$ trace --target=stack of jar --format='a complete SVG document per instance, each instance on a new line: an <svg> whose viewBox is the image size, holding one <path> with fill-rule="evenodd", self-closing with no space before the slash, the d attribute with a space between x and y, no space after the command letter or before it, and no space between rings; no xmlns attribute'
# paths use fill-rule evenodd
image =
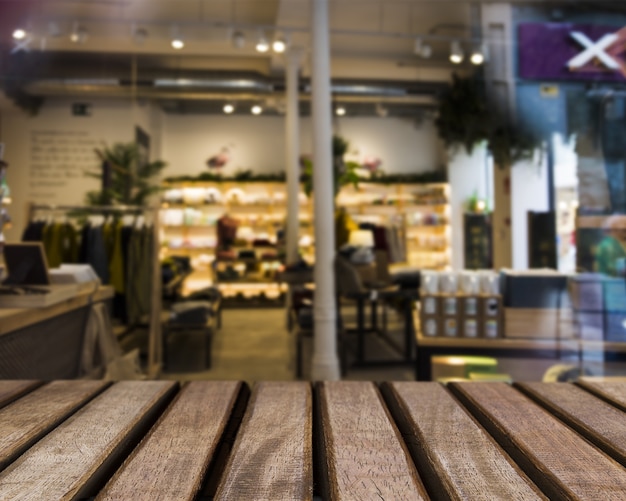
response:
<svg viewBox="0 0 626 501"><path fill-rule="evenodd" d="M423 271L421 276L420 303L420 322L422 335L431 336L481 338L497 338L502 336L503 315L502 298L500 291L500 281L498 273L492 270L481 270L479 271L447 272Z"/></svg>

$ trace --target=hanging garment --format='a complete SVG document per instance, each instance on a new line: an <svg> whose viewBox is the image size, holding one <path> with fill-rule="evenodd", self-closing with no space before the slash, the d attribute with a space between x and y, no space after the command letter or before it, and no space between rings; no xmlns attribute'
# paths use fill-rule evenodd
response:
<svg viewBox="0 0 626 501"><path fill-rule="evenodd" d="M83 230L82 252L81 253L85 260L84 262L90 265L94 270L101 280L102 284L109 284L110 279L109 272L109 260L105 250L103 227L102 225L91 226L87 224Z"/></svg>
<svg viewBox="0 0 626 501"><path fill-rule="evenodd" d="M24 231L22 237L22 242L41 242L43 239L43 232L46 225L45 221L31 221L27 226Z"/></svg>
<svg viewBox="0 0 626 501"><path fill-rule="evenodd" d="M57 268L63 263L76 263L78 259L78 234L75 228L69 223L54 223L56 224L46 225L43 232L43 242L49 268Z"/></svg>

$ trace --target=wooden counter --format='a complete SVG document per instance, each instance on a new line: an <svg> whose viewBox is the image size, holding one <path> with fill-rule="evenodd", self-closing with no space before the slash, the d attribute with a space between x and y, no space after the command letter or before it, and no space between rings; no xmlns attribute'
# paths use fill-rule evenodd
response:
<svg viewBox="0 0 626 501"><path fill-rule="evenodd" d="M79 377L87 320L92 304L110 300L113 296L113 287L103 286L92 292L79 293L71 298L50 306L38 308L0 309L0 379L70 379Z"/></svg>
<svg viewBox="0 0 626 501"><path fill-rule="evenodd" d="M0 381L0 499L125 499L310 500L315 497L325 500L514 499L521 500L554 499L626 499L626 382L536 383L509 385L502 383L417 383L327 382L314 385L304 382L260 382L251 389L243 382L195 381L182 386L170 381L123 381L112 385L99 381L54 381L43 385L35 381Z"/></svg>
<svg viewBox="0 0 626 501"><path fill-rule="evenodd" d="M431 356L436 355L475 355L496 357L552 359L558 360L566 356L582 353L597 353L608 359L619 361L626 361L626 343L595 341L586 341L571 339L520 339L498 338L493 339L433 336L425 336L418 330L416 336L417 353L416 362L416 381L429 381L431 377Z"/></svg>
<svg viewBox="0 0 626 501"><path fill-rule="evenodd" d="M30 308L0 309L0 336L19 329L38 323L43 322L54 317L61 315L76 309L84 307L91 303L99 302L113 297L113 288L110 286L101 286L94 291L79 292L75 297L47 307L41 308Z"/></svg>

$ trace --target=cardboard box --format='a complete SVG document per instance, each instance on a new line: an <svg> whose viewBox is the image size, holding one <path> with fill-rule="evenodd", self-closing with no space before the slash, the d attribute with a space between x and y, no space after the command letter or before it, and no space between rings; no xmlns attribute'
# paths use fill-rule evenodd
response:
<svg viewBox="0 0 626 501"><path fill-rule="evenodd" d="M504 337L509 338L542 339L573 339L577 337L577 329L574 323L571 309L539 308L504 308Z"/></svg>

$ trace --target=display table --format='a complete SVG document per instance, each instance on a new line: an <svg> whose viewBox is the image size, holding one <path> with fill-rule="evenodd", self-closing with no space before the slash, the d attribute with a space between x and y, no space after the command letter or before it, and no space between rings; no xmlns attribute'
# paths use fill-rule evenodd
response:
<svg viewBox="0 0 626 501"><path fill-rule="evenodd" d="M607 360L620 361L626 361L626 343L613 343L598 341L583 341L568 339L516 339L498 338L494 339L432 336L425 336L418 330L416 337L417 352L416 363L416 381L429 381L431 377L431 356L436 355L476 355L493 357L516 358L549 359L559 360L564 358L577 356L581 353L590 354L599 354Z"/></svg>
<svg viewBox="0 0 626 501"><path fill-rule="evenodd" d="M127 381L110 385L100 381L56 381L43 385L30 381L0 381L0 499L195 499L344 499L623 499L626 495L626 444L622 438L626 422L626 382L590 381L577 385L566 383L529 383L511 386L503 383L398 383L345 382L321 383L314 386L304 382L262 382L249 389L246 383L198 381L182 386L170 381Z"/></svg>
<svg viewBox="0 0 626 501"><path fill-rule="evenodd" d="M53 379L77 377L85 327L90 306L95 303L110 300L113 296L113 288L109 286L102 286L94 291L79 292L71 298L50 306L39 308L0 309L0 378L30 378Z"/></svg>

